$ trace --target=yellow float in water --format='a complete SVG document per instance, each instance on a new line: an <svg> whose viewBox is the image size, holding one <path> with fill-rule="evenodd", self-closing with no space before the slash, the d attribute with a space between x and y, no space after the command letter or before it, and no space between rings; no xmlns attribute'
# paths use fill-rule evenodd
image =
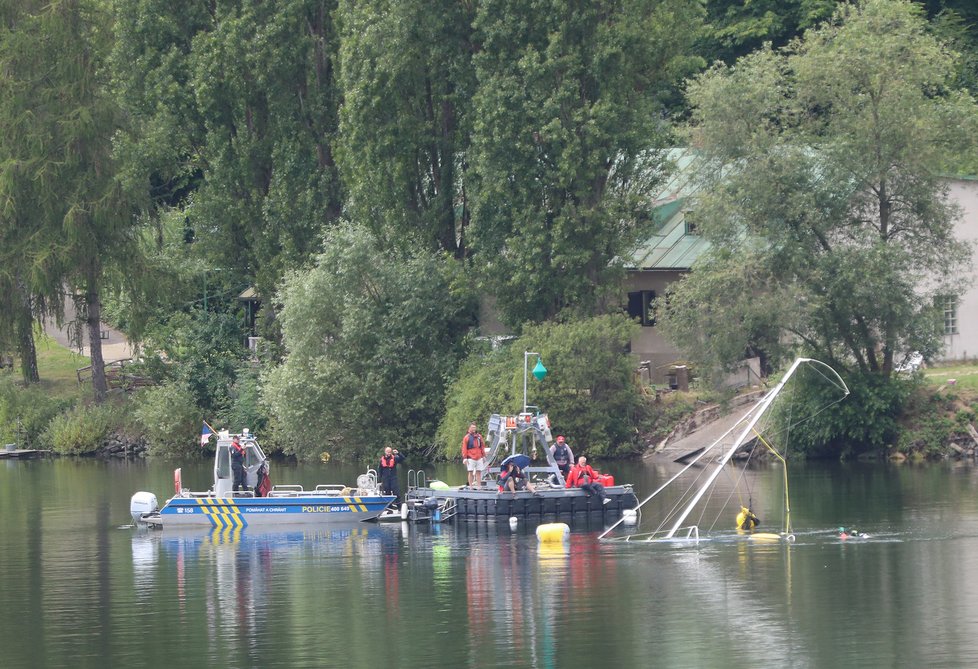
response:
<svg viewBox="0 0 978 669"><path fill-rule="evenodd" d="M758 533L752 533L748 538L753 541L770 542L774 542L779 541L783 538L781 534L760 532Z"/></svg>
<svg viewBox="0 0 978 669"><path fill-rule="evenodd" d="M566 523L548 523L539 525L536 529L536 535L540 543L556 543L565 541L569 537L570 529Z"/></svg>

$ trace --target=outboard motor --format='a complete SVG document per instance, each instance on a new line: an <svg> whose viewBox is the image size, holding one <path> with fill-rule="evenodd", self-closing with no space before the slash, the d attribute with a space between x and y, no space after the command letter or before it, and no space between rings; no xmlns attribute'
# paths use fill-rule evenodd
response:
<svg viewBox="0 0 978 669"><path fill-rule="evenodd" d="M133 522L137 524L144 523L143 516L158 511L157 497L152 493L141 491L134 494L131 499L130 510Z"/></svg>
<svg viewBox="0 0 978 669"><path fill-rule="evenodd" d="M423 504L424 508L428 511L429 515L434 522L441 522L440 504L438 498L433 497L429 497L424 500Z"/></svg>

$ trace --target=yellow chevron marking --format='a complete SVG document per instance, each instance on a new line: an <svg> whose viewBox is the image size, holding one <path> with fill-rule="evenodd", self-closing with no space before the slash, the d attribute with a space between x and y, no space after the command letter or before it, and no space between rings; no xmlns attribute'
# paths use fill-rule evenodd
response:
<svg viewBox="0 0 978 669"><path fill-rule="evenodd" d="M196 500L202 511L211 521L213 526L219 530L241 529L246 525L239 508L234 500L213 498L200 498Z"/></svg>

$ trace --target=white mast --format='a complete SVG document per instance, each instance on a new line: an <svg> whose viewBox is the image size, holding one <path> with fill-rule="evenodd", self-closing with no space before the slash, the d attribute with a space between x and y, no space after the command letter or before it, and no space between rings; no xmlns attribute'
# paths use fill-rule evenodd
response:
<svg viewBox="0 0 978 669"><path fill-rule="evenodd" d="M698 502L711 486L713 482L719 475L722 469L738 449L753 429L755 425L801 363L812 361L808 358L797 358L782 379L768 395L764 398L751 419L734 443L718 461L718 465L688 504L665 536L666 539L672 538Z"/></svg>

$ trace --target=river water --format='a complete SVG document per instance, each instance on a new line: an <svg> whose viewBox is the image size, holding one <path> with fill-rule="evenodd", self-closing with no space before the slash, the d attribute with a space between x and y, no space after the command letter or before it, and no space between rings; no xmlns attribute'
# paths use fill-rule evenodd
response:
<svg viewBox="0 0 978 669"><path fill-rule="evenodd" d="M172 462L111 463L81 459L0 462L0 667L576 667L970 667L978 664L978 468L969 464L889 465L799 463L791 466L791 515L797 539L793 544L748 542L730 530L736 509L721 514L712 533L712 518L695 519L704 531L700 543L599 543L602 521L574 523L567 545L538 545L532 521L511 531L508 524L465 523L424 526L373 523L319 530L286 529L275 533L177 533L127 529L129 497L137 490L151 490L163 501L172 487ZM746 493L769 530L781 522L782 469L773 467L749 472ZM357 468L333 464L297 465L275 463L273 481L305 484L353 482ZM671 466L616 462L607 467L619 481L632 481L641 500L676 470ZM208 488L210 466L200 463L183 468L184 486ZM653 529L663 504L655 500L644 510L638 531ZM428 471L454 484L463 482L460 464ZM856 526L870 538L841 540L836 531L839 525Z"/></svg>

